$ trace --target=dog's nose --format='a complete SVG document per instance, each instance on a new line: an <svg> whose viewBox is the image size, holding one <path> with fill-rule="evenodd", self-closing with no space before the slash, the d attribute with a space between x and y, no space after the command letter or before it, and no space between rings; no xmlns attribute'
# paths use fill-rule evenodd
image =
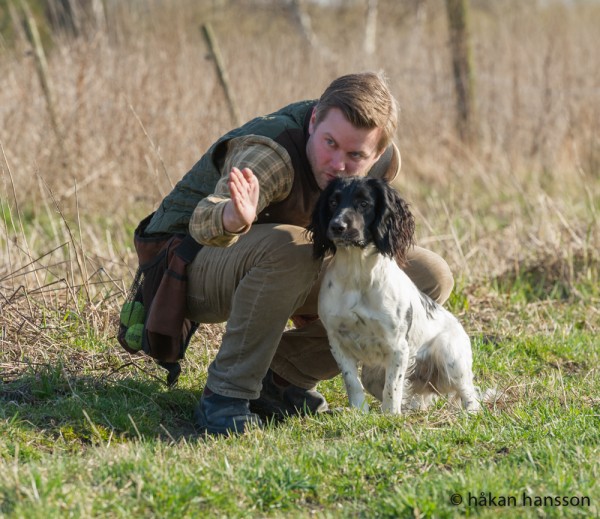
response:
<svg viewBox="0 0 600 519"><path fill-rule="evenodd" d="M334 220L330 222L330 226L329 226L332 233L336 235L342 234L347 228L348 227L346 223L340 220Z"/></svg>

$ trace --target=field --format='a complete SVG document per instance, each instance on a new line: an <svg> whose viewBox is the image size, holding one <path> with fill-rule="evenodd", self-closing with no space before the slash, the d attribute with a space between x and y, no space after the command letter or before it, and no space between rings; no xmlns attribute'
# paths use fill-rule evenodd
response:
<svg viewBox="0 0 600 519"><path fill-rule="evenodd" d="M347 1L333 7L306 4L315 38L311 47L286 2L157 0L105 1L102 17L79 18L78 33L40 28L47 66L41 69L17 8L0 1L0 326L0 518L116 517L568 517L600 516L600 52L600 3L592 1L471 1L470 24L476 94L475 139L467 145L458 138L445 2L380 0L375 53L363 50L366 1ZM455 275L456 287L447 307L459 316L473 341L476 384L499 394L478 416L466 416L443 399L431 411L389 418L377 409L365 416L349 410L340 377L318 386L336 412L318 417L289 420L239 438L206 439L196 434L191 416L203 386L207 366L218 347L222 326L204 324L193 339L177 388L166 388L163 371L146 358L122 352L115 339L119 309L136 268L132 231L215 139L234 125L200 27L205 22L213 27L242 120L268 113L292 101L317 97L333 78L354 70L385 70L402 111L396 140L402 152L403 194L416 214L418 243L445 256Z"/></svg>

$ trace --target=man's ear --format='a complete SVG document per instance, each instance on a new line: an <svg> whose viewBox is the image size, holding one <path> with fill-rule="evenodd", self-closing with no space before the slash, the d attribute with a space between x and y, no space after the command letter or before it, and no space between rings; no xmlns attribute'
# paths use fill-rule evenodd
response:
<svg viewBox="0 0 600 519"><path fill-rule="evenodd" d="M314 131L316 124L316 106L312 108L312 113L310 118L308 132L311 136Z"/></svg>
<svg viewBox="0 0 600 519"><path fill-rule="evenodd" d="M374 164L379 161L380 158L382 157L386 150L386 148L385 148L379 152L375 159L373 163Z"/></svg>

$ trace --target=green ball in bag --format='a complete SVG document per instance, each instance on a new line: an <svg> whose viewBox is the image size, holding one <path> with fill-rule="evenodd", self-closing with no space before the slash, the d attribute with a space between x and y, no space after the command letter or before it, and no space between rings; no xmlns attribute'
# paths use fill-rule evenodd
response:
<svg viewBox="0 0 600 519"><path fill-rule="evenodd" d="M137 301L129 302L124 304L121 310L120 314L120 318L121 322L126 326L131 326L139 323L143 323L145 319L145 310L143 304Z"/></svg>
<svg viewBox="0 0 600 519"><path fill-rule="evenodd" d="M138 323L129 327L127 331L125 336L125 340L130 348L134 350L140 350L142 347L142 342L144 330L144 326L143 323Z"/></svg>

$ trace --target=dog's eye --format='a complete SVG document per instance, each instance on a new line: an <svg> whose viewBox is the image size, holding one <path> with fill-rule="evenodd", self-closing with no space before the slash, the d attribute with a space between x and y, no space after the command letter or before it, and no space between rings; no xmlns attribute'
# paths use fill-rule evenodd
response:
<svg viewBox="0 0 600 519"><path fill-rule="evenodd" d="M333 199L331 199L330 198L329 203L330 208L336 208L338 204L337 200Z"/></svg>
<svg viewBox="0 0 600 519"><path fill-rule="evenodd" d="M368 202L363 200L359 204L361 208L365 208L369 206L369 203Z"/></svg>

